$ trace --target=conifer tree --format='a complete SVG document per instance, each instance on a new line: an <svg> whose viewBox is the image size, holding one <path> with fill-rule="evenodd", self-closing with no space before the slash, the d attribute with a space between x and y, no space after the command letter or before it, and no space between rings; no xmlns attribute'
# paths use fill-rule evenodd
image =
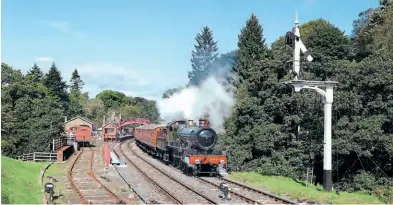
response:
<svg viewBox="0 0 393 205"><path fill-rule="evenodd" d="M213 38L213 33L210 28L206 26L202 29L201 33L198 33L195 39L198 43L194 45L195 49L192 53L192 57L191 61L192 65L192 70L188 74L189 81L189 85L200 85L203 80L207 78L210 72L211 67L212 63L217 59L218 53L217 42Z"/></svg>
<svg viewBox="0 0 393 205"><path fill-rule="evenodd" d="M28 71L27 76L34 82L39 82L43 79L44 75L42 71L38 66L36 63L35 63L32 68Z"/></svg>
<svg viewBox="0 0 393 205"><path fill-rule="evenodd" d="M71 82L70 89L71 92L74 92L78 94L81 94L81 90L82 90L84 83L83 81L82 81L77 69L75 69L72 74L72 76L70 82Z"/></svg>
<svg viewBox="0 0 393 205"><path fill-rule="evenodd" d="M250 18L247 20L246 25L241 31L238 42L238 49L236 53L237 57L235 63L234 70L238 75L240 83L250 78L253 72L256 72L255 65L261 60L266 58L268 49L265 43L265 39L263 37L263 31L262 27L259 23L258 19L253 13Z"/></svg>
<svg viewBox="0 0 393 205"><path fill-rule="evenodd" d="M59 98L62 103L65 110L68 110L68 100L69 102L68 96L66 91L67 87L67 83L63 81L62 77L55 64L54 62L49 70L49 71L45 76L44 81L44 85L49 88L50 92L55 96Z"/></svg>
<svg viewBox="0 0 393 205"><path fill-rule="evenodd" d="M238 48L236 52L236 58L233 71L237 74L239 80L235 83L237 88L235 96L237 100L233 113L226 123L227 137L232 140L227 140L232 148L230 152L232 159L231 163L234 163L234 168L238 170L246 162L253 159L253 149L254 145L253 140L254 136L248 132L252 130L263 114L259 105L260 100L257 92L252 92L257 90L255 84L260 83L256 77L261 69L261 60L266 59L268 50L262 33L262 28L256 16L253 13L239 35Z"/></svg>
<svg viewBox="0 0 393 205"><path fill-rule="evenodd" d="M70 82L70 89L69 100L70 100L69 104L69 108L68 115L70 118L74 117L78 115L82 115L83 113L83 107L80 102L82 97L81 93L84 83L81 79L81 78L77 70L78 69L75 69L72 74Z"/></svg>

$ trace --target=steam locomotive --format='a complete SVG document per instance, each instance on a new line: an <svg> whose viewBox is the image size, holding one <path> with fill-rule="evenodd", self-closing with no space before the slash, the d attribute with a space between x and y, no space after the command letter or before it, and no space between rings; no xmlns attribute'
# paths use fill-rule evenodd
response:
<svg viewBox="0 0 393 205"><path fill-rule="evenodd" d="M200 119L197 127L192 120L187 121L183 120L170 123L166 125L158 125L154 124L135 128L134 135L136 140L136 144L143 150L153 156L163 160L166 164L170 164L182 170L186 175L194 175L205 174L223 176L227 174L227 159L226 155L215 147L218 139L216 132L211 128L209 126L209 122L204 119Z"/></svg>

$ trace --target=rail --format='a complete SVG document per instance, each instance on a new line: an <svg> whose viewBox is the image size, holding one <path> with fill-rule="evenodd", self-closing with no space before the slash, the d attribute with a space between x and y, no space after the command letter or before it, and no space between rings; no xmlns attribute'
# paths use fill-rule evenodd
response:
<svg viewBox="0 0 393 205"><path fill-rule="evenodd" d="M153 184L160 189L170 198L174 201L179 204L183 204L181 200L171 194L171 192L166 188L158 183L148 174L147 174L140 168L123 152L122 147L124 143L125 145L125 141L124 141L120 143L119 148L119 149L122 154L130 164L131 164L144 176ZM130 151L132 150L128 147L128 148Z"/></svg>
<svg viewBox="0 0 393 205"><path fill-rule="evenodd" d="M182 186L193 192L198 195L210 202L212 204L219 204L216 200L208 196L203 195L200 191L186 184L185 184L176 178L175 178L169 174L165 171L156 167L154 164L142 157L134 151L133 151L131 147L131 142L133 141L128 141L127 147L129 151L135 155L138 158L147 164L148 164L167 177L172 180L178 183ZM128 161L135 165L137 167L132 161L128 157ZM125 154L124 156L127 158L127 157ZM162 186L161 188L163 188Z"/></svg>
<svg viewBox="0 0 393 205"><path fill-rule="evenodd" d="M52 162L57 161L57 153L47 152L34 152L32 153L24 154L20 156L19 157L20 160L25 161L36 161L34 162L43 161L47 161Z"/></svg>
<svg viewBox="0 0 393 205"><path fill-rule="evenodd" d="M81 199L84 204L90 204L90 202L87 197L82 193L81 184L77 184L77 183L74 178L73 173L75 166L78 162L77 162L83 152L84 152L85 148L83 148L78 154L76 158L72 163L71 167L68 171L68 180L70 181L72 188L77 194ZM108 194L108 195L114 199L115 199L117 204L125 204L124 200L120 198L117 194L111 191L108 187L98 180L93 168L93 163L94 155L95 151L90 148L88 149L92 151L91 156L89 162L89 164L88 175L94 179L89 181L94 181L99 184L100 189L104 189ZM92 199L93 196L88 197Z"/></svg>

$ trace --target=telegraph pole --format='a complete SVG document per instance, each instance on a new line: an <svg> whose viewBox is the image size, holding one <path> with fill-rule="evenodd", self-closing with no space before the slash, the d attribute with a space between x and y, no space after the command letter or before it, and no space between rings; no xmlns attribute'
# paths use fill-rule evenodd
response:
<svg viewBox="0 0 393 205"><path fill-rule="evenodd" d="M324 190L331 192L333 188L332 179L332 145L331 138L332 130L332 114L333 92L334 86L339 82L331 81L313 81L301 80L299 79L300 69L300 52L303 52L306 57L308 61L314 60L307 50L300 38L299 24L298 16L296 12L295 27L293 32L287 32L286 37L286 44L290 45L294 50L293 55L293 71L295 75L293 80L285 83L293 85L296 93L303 89L310 89L314 90L320 94L324 97L324 146L323 169L323 184Z"/></svg>

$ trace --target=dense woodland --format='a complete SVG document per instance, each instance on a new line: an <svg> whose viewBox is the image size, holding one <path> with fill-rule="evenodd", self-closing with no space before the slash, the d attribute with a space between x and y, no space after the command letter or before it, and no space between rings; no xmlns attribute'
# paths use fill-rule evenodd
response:
<svg viewBox="0 0 393 205"><path fill-rule="evenodd" d="M8 156L15 157L25 153L29 153L35 151L50 151L50 143L53 137L59 136L63 130L63 124L66 119L70 119L76 116L87 117L95 122L98 127L102 126L103 117L112 111L116 111L122 113L122 118L144 117L148 118L153 122L158 120L158 113L154 102L140 97L130 97L120 92L109 90L105 90L100 93L94 98L89 98L88 93L83 93L82 90L84 83L75 68L69 83L65 82L55 64L53 63L47 74L35 64L26 74L22 74L21 70L15 69L4 63L1 64L1 75L2 81L1 90L2 114L1 125L1 142L2 154Z"/></svg>
<svg viewBox="0 0 393 205"><path fill-rule="evenodd" d="M198 85L210 75L225 75L227 81L236 87L236 103L231 116L225 122L226 133L220 136L219 146L227 151L231 168L235 171L255 171L270 175L282 175L304 180L308 170L313 170L314 175L313 182L322 184L323 134L323 106L322 97L314 91L304 90L296 94L292 86L281 83L293 78L289 71L292 67L292 48L285 45L284 36L279 37L270 47L266 44L261 23L270 19L259 20L255 15L251 15L239 33L237 50L219 55L217 42L213 37L213 31L207 26L196 37L196 44L192 54L192 68L188 75L189 83L183 87L168 89L161 97L166 98L188 86ZM301 79L310 80L332 80L340 82L334 92L332 135L333 139L333 176L335 190L360 191L376 194L386 200L393 199L393 25L393 0L380 0L380 6L360 12L358 19L354 20L352 33L348 36L341 30L322 18L300 25L302 40L315 59L308 63L303 56L301 67ZM155 102L137 97L128 97L121 93L109 90L103 91L93 99L89 99L88 94L81 92L83 83L75 69L68 86L63 80L55 65L45 75L35 64L26 75L2 63L2 154L13 156L38 149L47 150L47 145L51 138L61 132L64 116L70 117L81 115L93 119L100 125L103 115L112 110L120 111L124 118L133 117L148 117L153 121L159 120Z"/></svg>
<svg viewBox="0 0 393 205"><path fill-rule="evenodd" d="M296 94L292 86L281 83L293 79L290 70L292 66L293 49L285 45L284 36L279 37L270 47L266 45L260 20L252 14L238 36L238 50L219 56L217 43L213 38L213 31L206 27L197 35L195 48L192 54L192 70L189 74L189 85L198 85L209 73L215 73L220 63L232 62L231 74L236 74L236 79L227 78L236 88L236 103L231 117L226 120L226 133L220 137L220 146L228 152L231 169L237 171L255 171L271 175L282 175L305 180L308 170L314 173L313 183L323 184L323 98L313 90L303 90ZM310 63L302 57L301 74L300 78L306 80L332 80L340 82L334 91L332 141L334 190L356 191L365 190L370 193L375 193L385 199L393 199L393 52L393 0L380 0L380 6L363 11L353 23L353 30L351 36L347 36L339 29L323 18L304 23L300 27L301 36L304 43L315 59ZM164 99L183 88L173 88L163 94Z"/></svg>

